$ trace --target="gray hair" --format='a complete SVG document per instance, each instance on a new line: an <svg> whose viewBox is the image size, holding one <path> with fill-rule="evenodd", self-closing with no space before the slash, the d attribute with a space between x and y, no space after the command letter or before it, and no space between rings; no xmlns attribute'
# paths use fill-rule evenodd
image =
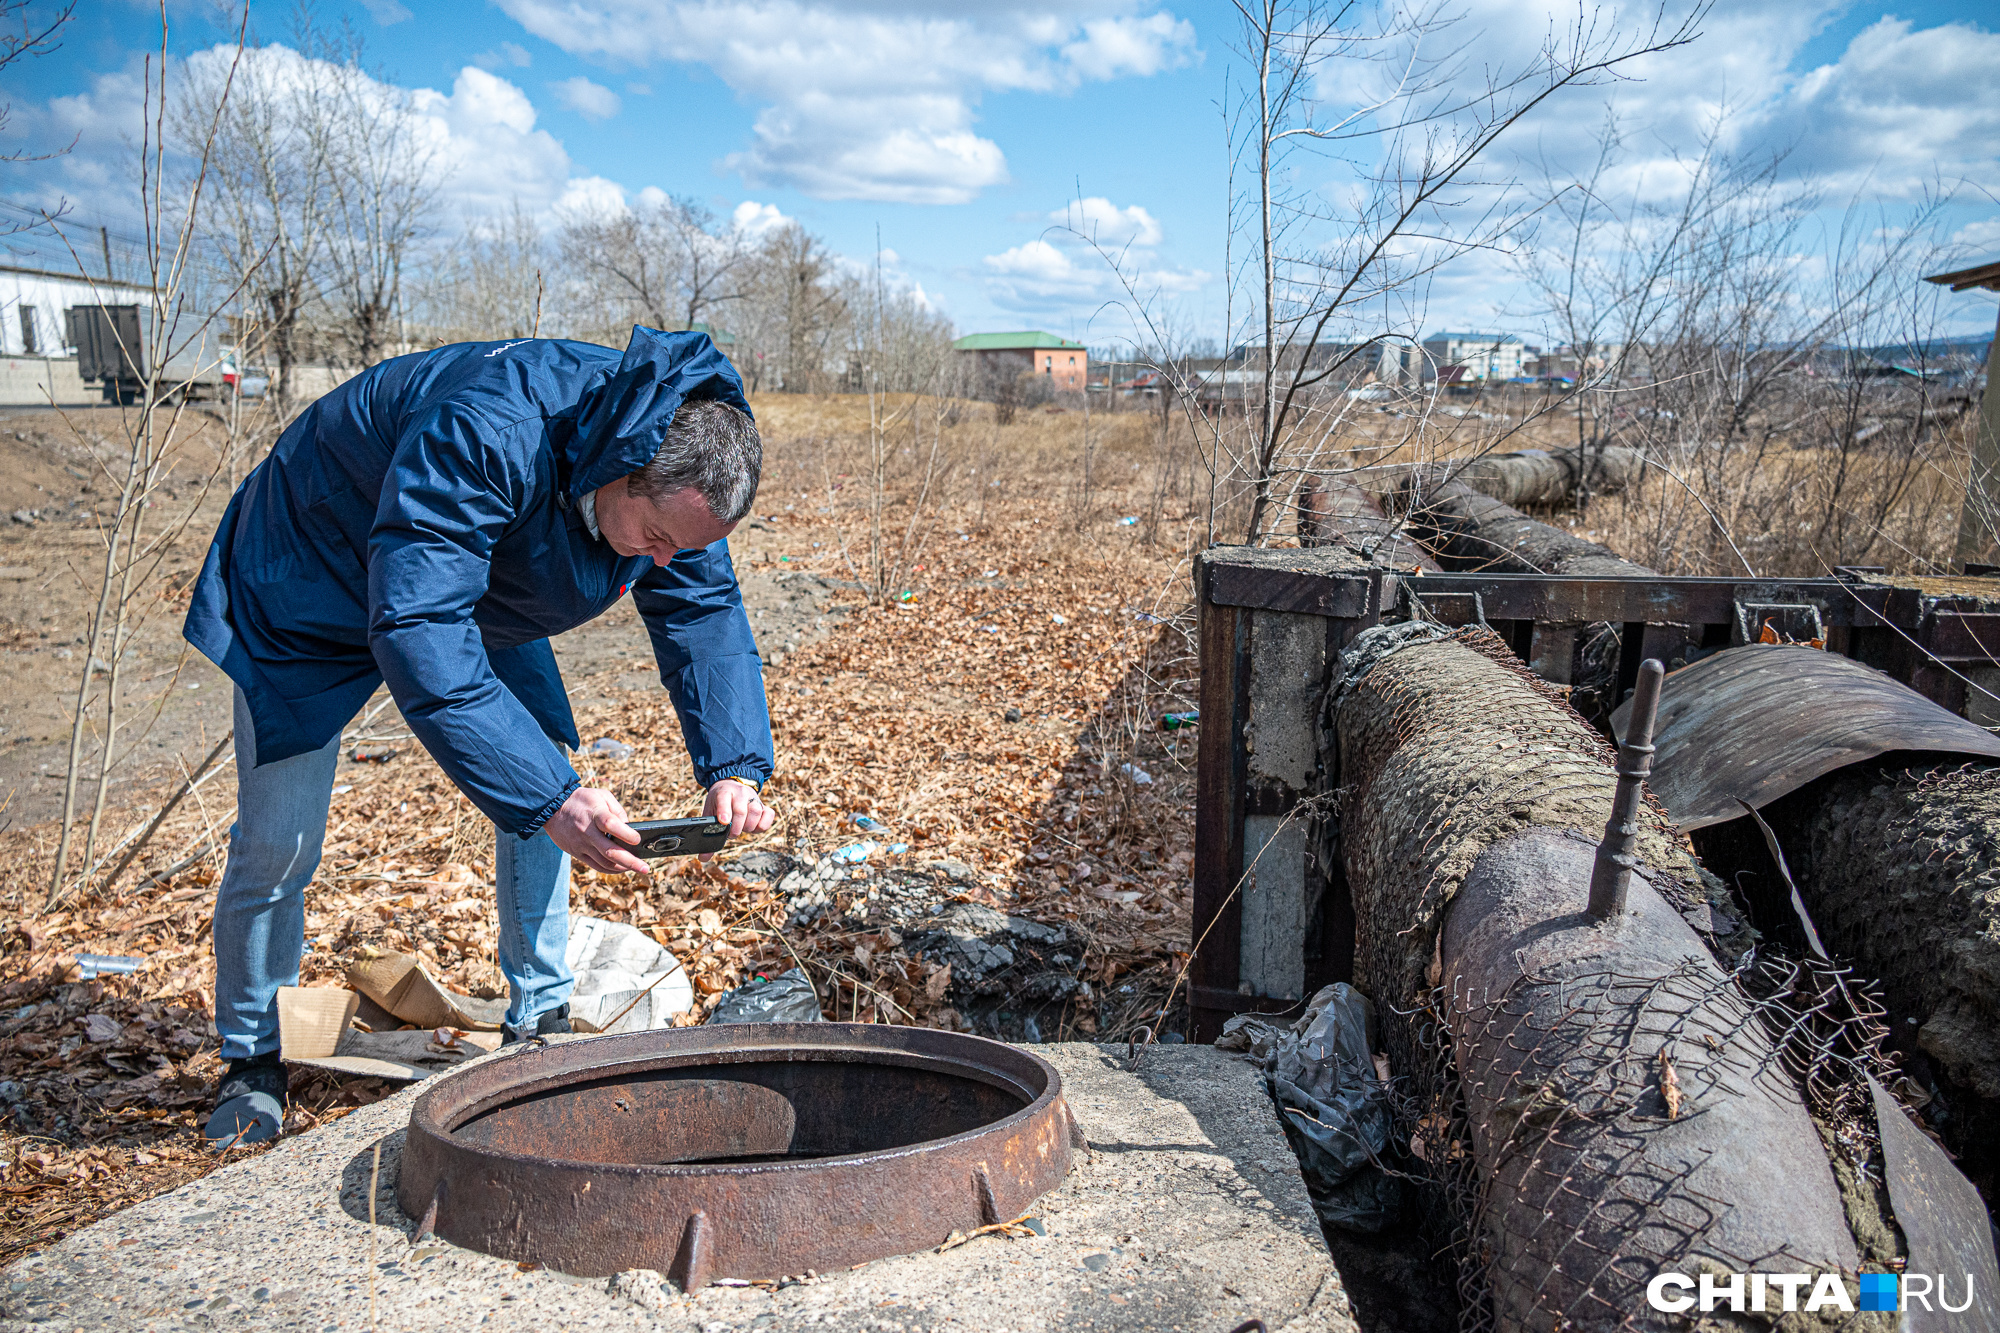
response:
<svg viewBox="0 0 2000 1333"><path fill-rule="evenodd" d="M697 490L719 522L736 523L750 510L759 482L761 467L761 439L751 416L740 409L716 400L685 401L675 412L660 449L646 466L626 478L628 495L650 499L689 489Z"/></svg>

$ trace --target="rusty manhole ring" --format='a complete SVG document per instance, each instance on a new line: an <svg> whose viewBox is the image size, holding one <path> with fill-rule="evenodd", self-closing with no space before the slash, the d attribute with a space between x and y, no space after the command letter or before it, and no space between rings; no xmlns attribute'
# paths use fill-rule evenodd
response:
<svg viewBox="0 0 2000 1333"><path fill-rule="evenodd" d="M1055 1068L1033 1054L984 1038L920 1028L862 1024L810 1023L729 1025L623 1034L526 1048L441 1077L414 1103L396 1197L405 1212L452 1244L589 1278L641 1267L668 1273L692 1291L719 1277L755 1280L838 1268L938 1245L951 1233L1014 1218L1067 1175L1074 1129Z"/></svg>

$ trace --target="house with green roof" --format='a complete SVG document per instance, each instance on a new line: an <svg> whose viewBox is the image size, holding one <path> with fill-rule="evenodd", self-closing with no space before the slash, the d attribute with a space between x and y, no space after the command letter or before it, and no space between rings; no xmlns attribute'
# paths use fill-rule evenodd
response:
<svg viewBox="0 0 2000 1333"><path fill-rule="evenodd" d="M1046 376L1054 389L1081 392L1085 389L1088 373L1088 354L1084 344L1038 330L971 334L957 339L953 345L956 352L976 359L982 372L989 375L1033 373Z"/></svg>

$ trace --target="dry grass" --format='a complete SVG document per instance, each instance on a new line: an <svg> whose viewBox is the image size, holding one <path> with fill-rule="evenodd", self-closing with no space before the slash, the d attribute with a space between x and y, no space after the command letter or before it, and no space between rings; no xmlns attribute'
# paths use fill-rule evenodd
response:
<svg viewBox="0 0 2000 1333"><path fill-rule="evenodd" d="M1724 444L1697 438L1676 420L1632 414L1609 422L1580 420L1577 411L1511 392L1478 399L1369 405L1348 401L1305 415L1298 439L1287 448L1279 495L1286 500L1274 527L1280 536L1295 525L1297 481L1308 471L1329 472L1468 459L1511 450L1572 448L1602 429L1604 442L1644 450L1651 464L1641 485L1623 494L1595 497L1585 511L1541 515L1652 569L1679 575L1825 576L1837 565L1879 565L1894 573L1945 573L1952 558L1967 473L1974 416L1959 399L1934 405L1885 392L1876 399L1837 398L1831 404L1795 403L1782 419L1752 418ZM1243 486L1222 480L1227 533L1246 513ZM1221 433L1225 441L1246 435L1242 421L1230 421Z"/></svg>
<svg viewBox="0 0 2000 1333"><path fill-rule="evenodd" d="M1836 565L1879 565L1896 574L1936 574L1949 568L1965 489L1962 441L1956 434L1941 458L1912 460L1886 448L1843 455L1835 451L1774 446L1757 455L1745 450L1700 467L1674 469L1680 480L1652 467L1640 486L1624 494L1597 499L1586 513L1566 518L1567 525L1635 561L1674 575L1734 575L1750 570L1761 576L1829 576Z"/></svg>
<svg viewBox="0 0 2000 1333"><path fill-rule="evenodd" d="M1155 418L1093 418L1087 438L1080 413L1028 415L996 428L987 408L913 401L879 495L855 464L870 447L866 400L778 398L757 403L769 446L760 502L790 566L848 582L849 614L830 635L766 671L780 763L768 793L781 822L749 845L808 860L855 837L848 817L868 812L910 849L892 862L913 869L948 857L974 872L949 892L1070 928L1089 943L1076 971L1089 988L1048 1013L1048 1037L1113 1036L1154 1021L1188 942L1191 901L1192 733L1161 733L1158 715L1192 706L1188 551L1203 519L1184 458L1168 456ZM56 914L36 913L54 839L47 824L0 834L0 927L10 944L0 970L0 1078L14 1107L0 1190L0 1256L43 1246L112 1210L213 1169L195 1129L219 1068L209 1019L214 971L207 930L224 848L189 861L231 818L227 776L178 812L118 885L97 885ZM323 861L307 893L306 984L334 983L356 951L378 946L416 951L453 985L490 992L496 983L486 825L420 751L386 765L344 765ZM860 872L814 923L793 926L769 885L680 861L650 884L577 872L571 909L641 926L678 953L697 982L697 1020L728 987L805 962L830 1018L961 1027L967 1022L947 967L911 948L871 907L881 868ZM579 717L585 736L626 739L640 752L586 772L635 809L675 814L699 802L666 700L657 688L625 693ZM296 1075L292 1092L298 1131L385 1094L385 1085ZM871 604L857 558L878 515L896 535L899 581ZM76 952L144 955L147 965L132 977L77 981ZM143 805L117 812L116 829L146 817ZM1079 473L1086 444L1095 474L1087 491Z"/></svg>

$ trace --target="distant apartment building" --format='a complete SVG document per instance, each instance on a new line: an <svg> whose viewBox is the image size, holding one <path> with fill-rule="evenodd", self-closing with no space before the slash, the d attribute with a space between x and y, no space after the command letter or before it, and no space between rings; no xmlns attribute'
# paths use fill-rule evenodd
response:
<svg viewBox="0 0 2000 1333"><path fill-rule="evenodd" d="M952 346L959 354L976 358L983 373L993 376L1027 373L1045 376L1054 389L1083 392L1088 381L1088 354L1084 344L1039 331L973 334L957 339Z"/></svg>
<svg viewBox="0 0 2000 1333"><path fill-rule="evenodd" d="M1624 365L1626 358L1626 348L1621 344L1595 344L1582 351L1567 344L1560 344L1541 351L1525 363L1528 367L1527 373L1543 379L1561 379L1577 382L1599 379L1611 367ZM1627 367L1627 374L1635 367Z"/></svg>
<svg viewBox="0 0 2000 1333"><path fill-rule="evenodd" d="M1512 334L1484 332L1439 332L1423 339L1423 379L1427 382L1437 378L1450 382L1500 382L1523 375L1523 361L1528 349L1520 338Z"/></svg>

